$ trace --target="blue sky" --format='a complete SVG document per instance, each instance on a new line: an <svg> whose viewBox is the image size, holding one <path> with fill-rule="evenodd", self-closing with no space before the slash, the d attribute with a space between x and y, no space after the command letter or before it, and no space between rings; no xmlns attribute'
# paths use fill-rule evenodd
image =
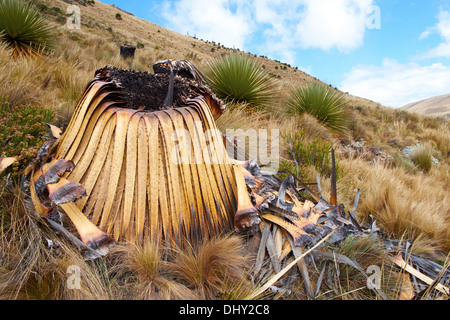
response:
<svg viewBox="0 0 450 320"><path fill-rule="evenodd" d="M450 0L444 0L273 0L181 0L155 1L133 0L104 0L134 14L139 17L180 33L215 42L288 63L344 91L373 100L392 107L400 107L407 103L438 95L450 93Z"/></svg>

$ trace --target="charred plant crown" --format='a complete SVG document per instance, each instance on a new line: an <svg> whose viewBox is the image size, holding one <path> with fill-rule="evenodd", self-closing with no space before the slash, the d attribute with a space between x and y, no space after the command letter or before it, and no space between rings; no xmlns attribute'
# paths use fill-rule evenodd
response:
<svg viewBox="0 0 450 320"><path fill-rule="evenodd" d="M125 70L109 66L99 69L96 73L96 79L100 81L111 82L117 84L118 94L117 98L121 100L124 108L135 109L150 111L156 111L164 109L164 100L166 96L169 84L169 73L163 73L153 74L146 72L137 72L133 70ZM207 87L195 80L180 76L174 78L173 107L184 107L188 99L192 99L199 96L209 96L217 105L223 111L224 105L222 101L216 98L212 92Z"/></svg>

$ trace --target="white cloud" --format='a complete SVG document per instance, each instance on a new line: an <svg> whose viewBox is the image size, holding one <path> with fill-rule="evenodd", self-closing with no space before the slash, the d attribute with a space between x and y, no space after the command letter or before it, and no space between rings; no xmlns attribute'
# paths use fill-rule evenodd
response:
<svg viewBox="0 0 450 320"><path fill-rule="evenodd" d="M324 50L335 48L341 51L347 51L352 50L362 45L368 16L367 9L373 4L373 0L254 0L250 1L228 0L177 0L172 3L166 2L162 9L162 14L168 23L168 27L182 33L209 40L213 40L229 47L235 47L245 50L246 43L250 41L257 42L261 47L261 52L266 55L274 54L282 58L284 62L294 63L296 49L316 48Z"/></svg>
<svg viewBox="0 0 450 320"><path fill-rule="evenodd" d="M434 96L450 93L450 67L440 63L424 66L414 63L401 64L394 60L385 59L381 66L361 65L353 68L350 73L346 75L340 90L358 96L367 98L387 106L396 107L401 107L408 103L425 99Z"/></svg>
<svg viewBox="0 0 450 320"><path fill-rule="evenodd" d="M422 33L419 37L419 40L423 40L429 37L433 32L433 28L429 28L423 32Z"/></svg>
<svg viewBox="0 0 450 320"><path fill-rule="evenodd" d="M441 9L438 16L438 22L435 26L428 28L421 34L419 39L421 40L427 37L433 33L437 33L442 37L442 41L437 47L430 50L421 57L424 58L432 58L445 57L450 58L450 12Z"/></svg>
<svg viewBox="0 0 450 320"><path fill-rule="evenodd" d="M244 9L244 4L238 0L179 0L171 4L167 1L162 8L162 14L169 24L168 27L183 34L188 34L206 40L218 42L228 47L233 47L243 49L246 39L253 31L252 20L248 11Z"/></svg>
<svg viewBox="0 0 450 320"><path fill-rule="evenodd" d="M296 25L296 33L300 46L304 48L319 48L323 50L328 50L332 48L336 48L341 51L346 51L354 49L362 45L366 27L367 17L367 10L372 4L373 0L336 0L332 1L324 0L306 0L305 3L306 8L302 15L300 22Z"/></svg>
<svg viewBox="0 0 450 320"><path fill-rule="evenodd" d="M313 48L328 50L335 48L341 51L350 51L362 45L368 18L368 11L374 0L290 0L253 0L255 20L264 29L265 43L271 45L265 46L281 51L281 55L288 56L298 48L306 49Z"/></svg>

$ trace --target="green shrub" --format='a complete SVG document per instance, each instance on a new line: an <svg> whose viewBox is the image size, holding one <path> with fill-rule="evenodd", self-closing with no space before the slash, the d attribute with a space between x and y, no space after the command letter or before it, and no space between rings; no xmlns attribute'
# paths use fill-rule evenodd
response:
<svg viewBox="0 0 450 320"><path fill-rule="evenodd" d="M433 150L431 146L427 145L417 145L411 155L411 159L416 166L425 172L429 172L430 171L433 164L432 160L432 156Z"/></svg>
<svg viewBox="0 0 450 320"><path fill-rule="evenodd" d="M145 47L145 45L143 43L137 42L136 47L139 49L141 49Z"/></svg>
<svg viewBox="0 0 450 320"><path fill-rule="evenodd" d="M207 65L205 74L209 81L213 90L218 97L228 103L247 103L251 108L258 109L264 109L270 106L274 100L275 92L275 86L271 79L268 75L255 60L246 56L238 54L233 54L221 57L212 61Z"/></svg>
<svg viewBox="0 0 450 320"><path fill-rule="evenodd" d="M350 119L350 115L344 108L346 100L343 94L321 83L314 82L306 86L294 88L289 95L287 104L288 108L288 113L292 115L297 115L306 112L318 119L321 123L333 131L339 133L343 133L347 130Z"/></svg>
<svg viewBox="0 0 450 320"><path fill-rule="evenodd" d="M56 44L53 29L44 18L41 17L38 11L28 3L16 0L0 0L0 43L5 44L7 49L11 50L14 58L22 56L28 57L40 55L41 52L48 52L53 50Z"/></svg>
<svg viewBox="0 0 450 320"><path fill-rule="evenodd" d="M58 7L51 7L50 10L52 12L56 15L65 15L65 12L61 9Z"/></svg>
<svg viewBox="0 0 450 320"><path fill-rule="evenodd" d="M288 135L284 138L291 143L295 158L298 164L298 178L301 180L305 180L308 175L308 167L313 166L319 174L325 177L331 176L332 167L331 166L331 143L323 140L318 137L314 137L311 141L306 138L306 130L302 129L295 133ZM288 171L296 174L296 169L294 160L283 160L280 165L280 171Z"/></svg>
<svg viewBox="0 0 450 320"><path fill-rule="evenodd" d="M74 34L71 34L67 37L70 39L74 41L81 41L82 39L78 34L72 33Z"/></svg>
<svg viewBox="0 0 450 320"><path fill-rule="evenodd" d="M296 174L297 172L297 168L294 161L290 160L281 160L280 165L279 169L280 173L279 177L282 182L290 173L297 175L297 178L302 181L306 181L306 180L308 176L306 169L306 167L300 166L299 165L298 171L298 175Z"/></svg>
<svg viewBox="0 0 450 320"><path fill-rule="evenodd" d="M44 143L44 135L50 131L46 124L54 121L54 114L52 110L30 106L23 106L11 107L7 98L0 97L0 156L18 156L18 161L13 166L7 169L16 174L25 168L35 157L38 151Z"/></svg>
<svg viewBox="0 0 450 320"><path fill-rule="evenodd" d="M395 167L399 167L404 169L408 172L410 172L415 173L417 170L417 166L413 163L411 159L402 155L398 152L395 152L393 155L393 164Z"/></svg>
<svg viewBox="0 0 450 320"><path fill-rule="evenodd" d="M116 13L115 17L117 18L115 19L122 20L122 17L120 13Z"/></svg>
<svg viewBox="0 0 450 320"><path fill-rule="evenodd" d="M34 6L41 12L47 12L49 8L47 5L40 3L35 3Z"/></svg>
<svg viewBox="0 0 450 320"><path fill-rule="evenodd" d="M55 21L63 25L66 24L67 20L64 16L57 16L55 19Z"/></svg>

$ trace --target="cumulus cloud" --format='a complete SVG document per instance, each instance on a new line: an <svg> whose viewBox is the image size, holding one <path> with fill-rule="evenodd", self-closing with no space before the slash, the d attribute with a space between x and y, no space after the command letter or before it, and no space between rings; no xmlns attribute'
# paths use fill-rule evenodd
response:
<svg viewBox="0 0 450 320"><path fill-rule="evenodd" d="M435 26L427 28L420 36L419 39L422 40L428 37L431 33L436 33L440 35L443 41L436 47L432 49L422 56L424 58L432 58L445 57L450 58L450 12L441 9L438 15L438 22Z"/></svg>
<svg viewBox="0 0 450 320"><path fill-rule="evenodd" d="M420 37L419 35L419 40L423 40L428 38L433 32L433 28L428 28L428 29L421 33Z"/></svg>
<svg viewBox="0 0 450 320"><path fill-rule="evenodd" d="M264 48L263 52L276 53L290 63L295 59L295 51L300 48L316 48L324 50L335 48L341 51L347 51L352 50L362 45L366 28L369 8L373 4L373 0L254 0L250 1L228 0L177 0L171 4L167 2L163 7L162 14L168 23L168 27L185 34L195 35L200 38L217 41L230 47L234 46L244 50L246 42L251 41L257 42Z"/></svg>
<svg viewBox="0 0 450 320"><path fill-rule="evenodd" d="M322 0L306 0L305 3L305 9L299 22L296 27L296 33L300 46L304 48L319 48L323 50L328 50L332 48L336 48L341 51L346 51L354 49L362 45L366 27L366 23L368 18L367 13L368 8L372 5L373 0L336 0L332 1Z"/></svg>
<svg viewBox="0 0 450 320"><path fill-rule="evenodd" d="M162 14L168 23L168 27L181 33L186 34L207 40L219 42L228 47L233 47L243 49L247 37L254 31L251 16L244 3L238 0L180 0L173 3L166 2L162 8Z"/></svg>
<svg viewBox="0 0 450 320"><path fill-rule="evenodd" d="M336 0L332 1L324 0L253 0L253 6L255 21L259 27L263 28L265 49L277 53L287 62L295 56L294 52L299 49L319 49L327 51L334 48L345 52L355 49L362 45L367 24L369 10L373 4L373 0Z"/></svg>
<svg viewBox="0 0 450 320"><path fill-rule="evenodd" d="M410 63L402 64L390 59L385 59L381 66L365 65L355 66L345 77L340 90L358 96L367 98L387 106L394 107L401 107L411 102L419 101L430 97L450 93L450 67L439 63L423 66L416 63Z"/></svg>

